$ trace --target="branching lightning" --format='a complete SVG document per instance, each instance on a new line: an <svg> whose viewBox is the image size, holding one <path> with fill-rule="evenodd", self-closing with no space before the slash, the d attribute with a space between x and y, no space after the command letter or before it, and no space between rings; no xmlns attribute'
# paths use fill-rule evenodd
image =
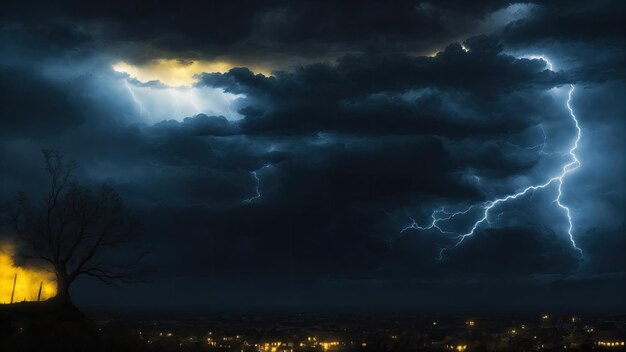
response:
<svg viewBox="0 0 626 352"><path fill-rule="evenodd" d="M124 80L124 84L134 102L137 104L140 109L140 114L143 114L144 110L143 104L142 104L136 96L126 80Z"/></svg>
<svg viewBox="0 0 626 352"><path fill-rule="evenodd" d="M445 247L440 250L439 255L439 259L443 259L443 255L445 251L459 246L466 238L472 236L480 226L484 223L491 225L494 221L490 220L490 216L493 209L502 204L521 197L538 190L544 189L552 185L556 185L557 193L553 202L564 211L568 224L567 231L572 247L582 254L582 250L578 247L573 235L573 221L569 207L564 204L562 200L563 193L562 188L564 182L567 175L582 165L575 152L578 148L582 132L577 118L571 106L572 97L574 90L574 85L570 85L566 106L576 129L576 135L572 144L568 152L571 160L562 166L560 173L548 179L543 183L529 186L516 193L484 202L478 205L472 205L460 211L450 213L441 208L432 212L430 225L421 226L410 216L411 223L402 229L401 233L411 229L420 231L435 229L443 234L455 234L454 239L457 241L450 247ZM472 225L470 229L464 233L460 233L448 231L441 227L442 225L456 217L466 215L476 208L481 209L480 216ZM553 66L544 56L530 57L529 58L544 60L551 71ZM540 146L542 151L545 144L545 140ZM496 223L502 212L496 216ZM535 146L531 148L539 148L539 146Z"/></svg>
<svg viewBox="0 0 626 352"><path fill-rule="evenodd" d="M538 150L538 153L543 155L552 154L545 152L545 147L547 143L547 135L543 126L540 123L539 127L541 131L543 139L541 143L534 145L528 146L524 146L508 141L499 141L495 143L501 149L499 146L500 143L505 144L513 148L520 150L524 150L531 151Z"/></svg>
<svg viewBox="0 0 626 352"><path fill-rule="evenodd" d="M267 164L256 170L250 172L250 173L255 181L256 184L255 189L255 195L242 201L244 203L250 203L253 201L262 197L262 195L260 192L260 179L258 175L258 171L259 171L270 166L270 164Z"/></svg>

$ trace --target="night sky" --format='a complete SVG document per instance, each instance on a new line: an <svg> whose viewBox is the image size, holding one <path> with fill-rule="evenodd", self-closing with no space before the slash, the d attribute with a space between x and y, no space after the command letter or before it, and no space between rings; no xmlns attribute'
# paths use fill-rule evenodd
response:
<svg viewBox="0 0 626 352"><path fill-rule="evenodd" d="M77 304L87 306L206 310L512 310L523 309L626 310L626 171L624 150L626 138L626 4L622 1L371 1L105 1L96 3L68 0L54 2L6 1L0 15L0 170L0 198L7 203L19 189L37 197L47 186L41 155L42 148L54 148L80 163L76 178L91 188L105 182L113 186L146 226L139 243L149 251L144 261L149 282L111 287L82 278L72 290ZM4 229L0 239L13 241L12 233Z"/></svg>

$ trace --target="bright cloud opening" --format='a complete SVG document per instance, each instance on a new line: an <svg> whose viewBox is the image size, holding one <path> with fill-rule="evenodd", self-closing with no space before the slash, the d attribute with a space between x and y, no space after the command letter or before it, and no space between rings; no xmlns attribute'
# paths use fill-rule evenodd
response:
<svg viewBox="0 0 626 352"><path fill-rule="evenodd" d="M225 92L221 89L206 87L194 87L193 85L196 81L195 75L205 72L226 72L236 66L231 63L219 61L210 62L206 61L189 61L160 59L152 61L144 65L136 66L121 61L112 66L115 71L126 74L131 78L142 83L153 81L159 81L164 85L138 85L127 79L125 80L123 89L127 94L134 107L133 113L150 122L172 119L179 120L202 113L209 115L225 116L229 119L238 119L242 117L233 106L234 101L245 96Z"/></svg>
<svg viewBox="0 0 626 352"><path fill-rule="evenodd" d="M190 86L197 81L194 76L201 73L226 72L235 67L246 66L224 61L189 61L170 59L160 59L151 61L142 65L134 65L121 61L113 65L113 69L118 72L125 73L143 83L157 80L166 85L172 87ZM269 75L264 69L257 67L251 67L252 71Z"/></svg>

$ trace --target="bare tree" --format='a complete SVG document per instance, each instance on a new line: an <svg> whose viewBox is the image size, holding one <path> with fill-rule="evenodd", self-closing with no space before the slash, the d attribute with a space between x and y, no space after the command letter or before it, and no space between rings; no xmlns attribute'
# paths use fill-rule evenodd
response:
<svg viewBox="0 0 626 352"><path fill-rule="evenodd" d="M70 286L81 275L92 276L108 284L135 279L138 272L136 267L142 255L128 253L121 248L127 246L141 230L140 223L130 215L116 191L108 185L103 185L96 191L92 191L78 184L72 176L78 165L75 161L66 162L58 151L44 150L45 169L49 175L50 182L49 189L43 200L33 203L23 194L18 194L16 201L10 214L10 222L14 231L21 241L20 256L35 262L55 273L57 281L57 295L55 299L59 304L71 306Z"/></svg>

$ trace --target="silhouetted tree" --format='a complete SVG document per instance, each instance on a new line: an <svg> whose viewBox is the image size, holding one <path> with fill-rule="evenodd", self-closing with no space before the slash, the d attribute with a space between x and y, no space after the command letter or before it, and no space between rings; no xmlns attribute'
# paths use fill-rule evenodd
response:
<svg viewBox="0 0 626 352"><path fill-rule="evenodd" d="M25 194L19 193L10 215L10 221L14 231L22 242L19 248L20 256L40 263L44 267L54 272L57 280L57 295L54 299L62 305L72 306L70 287L80 275L88 275L109 284L119 281L130 281L137 278L137 265L142 255L128 253L120 250L112 251L129 244L141 230L140 223L129 214L117 192L106 184L94 192L78 184L75 180L73 174L77 167L76 161L65 162L63 156L58 151L44 150L45 169L49 176L50 183L45 199L35 203L31 202Z"/></svg>

